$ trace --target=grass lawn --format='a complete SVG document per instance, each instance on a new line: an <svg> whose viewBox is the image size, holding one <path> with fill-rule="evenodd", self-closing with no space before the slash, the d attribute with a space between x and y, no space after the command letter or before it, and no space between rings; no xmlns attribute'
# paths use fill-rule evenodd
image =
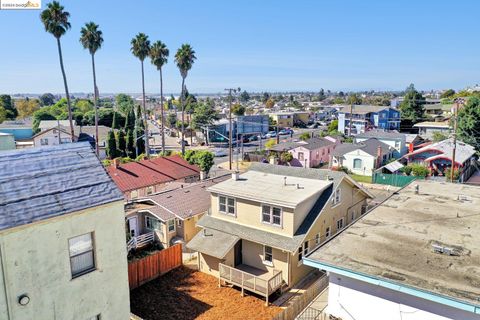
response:
<svg viewBox="0 0 480 320"><path fill-rule="evenodd" d="M370 176L366 176L354 174L349 174L350 177L354 180L361 183L372 183L372 177Z"/></svg>
<svg viewBox="0 0 480 320"><path fill-rule="evenodd" d="M270 319L281 311L280 307L272 306L266 307L264 298L247 294L242 298L239 290L228 287L218 287L218 279L209 275L183 267L180 267L131 291L130 295L131 311L145 320L175 320L179 319L186 320L201 319L199 320L233 319L243 320L252 319L265 320Z"/></svg>

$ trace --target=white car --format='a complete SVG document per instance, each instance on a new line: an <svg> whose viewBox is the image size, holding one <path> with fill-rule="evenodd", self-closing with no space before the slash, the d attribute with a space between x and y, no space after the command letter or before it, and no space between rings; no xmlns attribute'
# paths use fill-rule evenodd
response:
<svg viewBox="0 0 480 320"><path fill-rule="evenodd" d="M227 156L227 152L225 150L221 149L214 149L213 152L215 157L223 157Z"/></svg>

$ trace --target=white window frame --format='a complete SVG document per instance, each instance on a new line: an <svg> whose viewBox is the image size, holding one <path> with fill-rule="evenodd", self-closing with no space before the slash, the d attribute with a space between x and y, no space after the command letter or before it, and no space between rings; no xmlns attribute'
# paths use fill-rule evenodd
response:
<svg viewBox="0 0 480 320"><path fill-rule="evenodd" d="M176 225L174 217L173 219L169 219L167 222L167 231L170 233L174 233L176 230ZM171 222L173 222L172 227L173 225L173 229L171 230L170 230Z"/></svg>
<svg viewBox="0 0 480 320"><path fill-rule="evenodd" d="M97 269L96 262L95 246L94 239L94 232L89 232L75 236L68 239L68 248L70 264L71 274L72 279L79 277L94 271ZM84 270L80 271L74 273L73 270L72 259L85 254L89 253L90 251L92 255L92 266ZM78 253L72 254L71 241L78 238L82 237L90 234L90 243L91 243L90 247Z"/></svg>
<svg viewBox="0 0 480 320"><path fill-rule="evenodd" d="M234 216L236 217L236 200L235 198L222 195L219 195L218 198L218 208L219 212L225 214L225 215ZM229 203L229 200L233 200L234 204L233 205L233 213L230 213L228 209L232 207ZM221 202L221 198L225 198L225 202L223 205ZM225 210L222 210L221 207L222 205L225 206Z"/></svg>
<svg viewBox="0 0 480 320"><path fill-rule="evenodd" d="M329 227L326 227L325 233L327 240L331 235L331 226L327 226Z"/></svg>
<svg viewBox="0 0 480 320"><path fill-rule="evenodd" d="M261 207L261 216L260 216L262 224L266 224L282 228L283 226L283 209L280 207L274 206L267 204L262 204ZM273 224L274 218L273 212L275 208L280 210L280 214L279 219L280 217L280 221L278 224L274 223ZM269 209L269 221L264 221L264 210L263 212L264 207L268 207Z"/></svg>
<svg viewBox="0 0 480 320"><path fill-rule="evenodd" d="M345 223L344 218L342 218L336 221L337 231L341 230L345 228ZM341 226L339 229L339 222L341 222Z"/></svg>
<svg viewBox="0 0 480 320"><path fill-rule="evenodd" d="M149 195L153 194L154 192L154 190L153 186L150 186L146 188L146 194Z"/></svg>
<svg viewBox="0 0 480 320"><path fill-rule="evenodd" d="M181 219L177 219L177 225L178 227L182 227L183 225L183 221Z"/></svg>
<svg viewBox="0 0 480 320"><path fill-rule="evenodd" d="M41 138L40 141L40 145L42 146L49 145L49 139L47 138Z"/></svg>
<svg viewBox="0 0 480 320"><path fill-rule="evenodd" d="M146 215L145 218L145 228L151 230L159 230L158 226L160 225L160 221L157 219L151 216ZM157 227L154 226L157 225Z"/></svg>
<svg viewBox="0 0 480 320"><path fill-rule="evenodd" d="M273 266L273 248L269 246L264 245L263 248L263 262L264 264L269 266ZM267 252L267 248L270 248L270 253ZM267 258L268 257L270 258Z"/></svg>
<svg viewBox="0 0 480 320"><path fill-rule="evenodd" d="M298 263L299 265L302 264L303 251L303 247L301 245L298 249Z"/></svg>
<svg viewBox="0 0 480 320"><path fill-rule="evenodd" d="M137 199L138 197L138 190L133 190L131 191L130 192L130 198L133 199Z"/></svg>
<svg viewBox="0 0 480 320"><path fill-rule="evenodd" d="M362 159L358 158L354 158L353 161L353 169L361 169L363 164L363 163ZM357 166L354 164L359 163L359 166Z"/></svg>
<svg viewBox="0 0 480 320"><path fill-rule="evenodd" d="M335 206L341 203L341 192L340 185L334 192L332 198L332 205Z"/></svg>

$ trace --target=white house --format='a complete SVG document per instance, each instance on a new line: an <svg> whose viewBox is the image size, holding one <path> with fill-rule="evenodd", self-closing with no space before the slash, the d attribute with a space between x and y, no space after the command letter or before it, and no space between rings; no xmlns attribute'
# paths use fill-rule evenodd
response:
<svg viewBox="0 0 480 320"><path fill-rule="evenodd" d="M431 181L418 180L413 184L409 185L363 216L302 260L304 264L327 271L329 275L328 303L326 313L344 320L444 320L449 319L480 320L480 271L479 267L480 255L480 235L477 231L480 226L478 187Z"/></svg>
<svg viewBox="0 0 480 320"><path fill-rule="evenodd" d="M371 130L364 133L357 134L354 138L354 142L359 143L367 140L371 138L375 138L380 141L390 146L394 149L393 153L395 158L399 158L407 153L406 138L405 134L394 131Z"/></svg>
<svg viewBox="0 0 480 320"><path fill-rule="evenodd" d="M394 159L394 148L374 138L369 139L359 143L338 145L332 153L331 157L330 166L333 169L346 168L350 171L355 174L368 176L372 175L373 171L378 168L387 163L389 160Z"/></svg>

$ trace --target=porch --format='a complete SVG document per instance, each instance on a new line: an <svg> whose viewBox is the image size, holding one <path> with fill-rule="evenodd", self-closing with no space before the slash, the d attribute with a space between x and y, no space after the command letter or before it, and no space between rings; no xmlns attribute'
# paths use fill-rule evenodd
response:
<svg viewBox="0 0 480 320"><path fill-rule="evenodd" d="M136 236L132 236L130 240L127 243L127 253L134 249L138 249L144 247L149 244L155 241L155 234L153 231L147 233Z"/></svg>
<svg viewBox="0 0 480 320"><path fill-rule="evenodd" d="M268 307L269 301L269 296L282 287L283 280L282 277L282 271L274 270L273 274L267 271L256 268L248 265L242 264L233 267L220 263L219 264L219 286L221 286L221 281L232 284L241 288L241 293L243 297L245 290L258 294L266 298L266 304Z"/></svg>

